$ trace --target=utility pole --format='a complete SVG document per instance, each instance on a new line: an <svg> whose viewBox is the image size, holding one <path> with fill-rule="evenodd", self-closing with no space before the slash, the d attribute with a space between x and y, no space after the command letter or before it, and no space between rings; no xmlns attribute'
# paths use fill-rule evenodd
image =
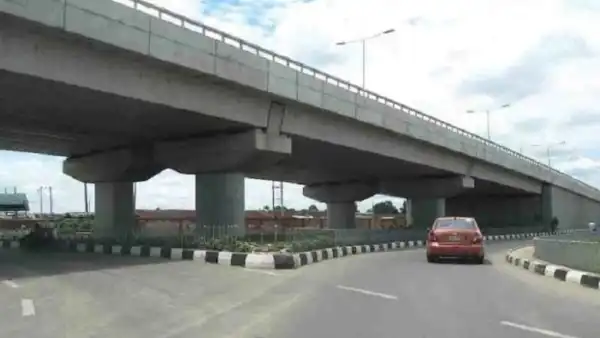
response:
<svg viewBox="0 0 600 338"><path fill-rule="evenodd" d="M276 218L275 213L276 207L279 206L279 212L280 216L284 216L283 188L284 184L280 181L272 181L272 201L273 217Z"/></svg>
<svg viewBox="0 0 600 338"><path fill-rule="evenodd" d="M88 193L88 191L87 182L86 184L84 181L84 209L87 216L89 213Z"/></svg>
<svg viewBox="0 0 600 338"><path fill-rule="evenodd" d="M53 191L51 186L48 187L49 193L50 210L50 214L52 217L53 213Z"/></svg>
<svg viewBox="0 0 600 338"><path fill-rule="evenodd" d="M39 194L40 208L40 216L43 215L43 186L40 186L38 189Z"/></svg>
<svg viewBox="0 0 600 338"><path fill-rule="evenodd" d="M512 104L508 103L497 108L492 110L488 109L480 111L474 110L467 110L466 113L471 114L478 113L482 112L486 114L486 123L487 135L487 139L491 141L490 120L490 112L510 107L511 105Z"/></svg>
<svg viewBox="0 0 600 338"><path fill-rule="evenodd" d="M341 46L357 43L361 44L362 49L361 74L362 72L361 85L362 89L364 90L366 85L366 42L384 35L390 34L395 32L395 29L391 28L384 31L379 32L379 33L364 37L353 40L341 41L337 42L336 45Z"/></svg>
<svg viewBox="0 0 600 338"><path fill-rule="evenodd" d="M137 209L136 207L137 201L137 182L134 182L133 185L133 199L134 213Z"/></svg>
<svg viewBox="0 0 600 338"><path fill-rule="evenodd" d="M546 149L547 163L548 167L552 167L552 156L551 151L554 146L565 145L566 141L562 140L564 141L556 142L552 143L544 145L545 144L533 144L530 146L535 147L546 147Z"/></svg>

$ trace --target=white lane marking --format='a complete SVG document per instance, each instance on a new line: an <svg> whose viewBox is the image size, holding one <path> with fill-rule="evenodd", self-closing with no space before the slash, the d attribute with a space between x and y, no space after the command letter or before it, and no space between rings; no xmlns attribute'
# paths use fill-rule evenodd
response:
<svg viewBox="0 0 600 338"><path fill-rule="evenodd" d="M22 299L21 302L22 312L22 316L31 316L35 315L35 309L33 301L30 299Z"/></svg>
<svg viewBox="0 0 600 338"><path fill-rule="evenodd" d="M375 296L387 299L395 300L399 299L396 296L377 292L372 291L368 290L362 289L346 286L341 285L337 285L336 287L344 290L356 292L368 295Z"/></svg>
<svg viewBox="0 0 600 338"><path fill-rule="evenodd" d="M562 334L554 331L538 328L533 327L521 324L519 324L507 321L501 321L500 323L503 325L512 327L520 329L526 331L533 332L552 337L563 338L577 338L577 337L569 335Z"/></svg>
<svg viewBox="0 0 600 338"><path fill-rule="evenodd" d="M275 273L276 272L262 270L254 269L244 268L244 271L251 272L259 273L274 276L279 276L279 274Z"/></svg>
<svg viewBox="0 0 600 338"><path fill-rule="evenodd" d="M3 280L2 283L12 288L18 288L19 286L18 284L11 280Z"/></svg>

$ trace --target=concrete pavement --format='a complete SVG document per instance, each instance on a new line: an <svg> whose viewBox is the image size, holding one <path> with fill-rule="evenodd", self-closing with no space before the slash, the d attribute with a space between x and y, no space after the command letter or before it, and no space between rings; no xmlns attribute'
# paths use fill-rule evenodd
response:
<svg viewBox="0 0 600 338"><path fill-rule="evenodd" d="M98 255L62 255L34 256L16 251L0 251L0 329L9 336L20 337L234 337L268 338L273 337L400 337L541 337L550 334L560 338L577 338L598 337L600 300L596 292L582 288L572 289L563 283L557 283L511 267L502 261L505 250L529 242L509 242L489 245L490 263L482 266L463 264L427 264L423 249L376 253L315 264L299 270L273 271L238 269L186 261L170 261ZM32 315L23 300L30 300L35 311Z"/></svg>
<svg viewBox="0 0 600 338"><path fill-rule="evenodd" d="M195 337L215 323L222 330L228 329L230 316L261 306L261 302L270 302L278 296L267 294L280 280L265 272L252 270L234 269L195 262L155 260L144 258L78 254L31 255L15 251L0 251L0 299L1 303L0 328L5 335L16 337L162 337ZM22 300L32 300L35 311L35 315L24 315Z"/></svg>
<svg viewBox="0 0 600 338"><path fill-rule="evenodd" d="M427 264L423 250L380 253L308 267L303 271L307 276L328 274L329 280L319 279L320 284L313 293L281 316L281 320L272 320L271 327L257 328L250 337L425 337L472 338L489 337L517 337L530 338L547 336L562 337L597 337L599 330L600 297L592 290L564 288L561 283L549 284L519 275L520 273L529 274L507 266L503 261L506 250L520 244L514 242L490 245L489 250L490 263L482 266L463 264Z"/></svg>

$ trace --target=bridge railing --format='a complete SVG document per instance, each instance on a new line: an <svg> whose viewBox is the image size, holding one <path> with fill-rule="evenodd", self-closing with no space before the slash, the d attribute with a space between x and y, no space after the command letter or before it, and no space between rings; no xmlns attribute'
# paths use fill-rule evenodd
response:
<svg viewBox="0 0 600 338"><path fill-rule="evenodd" d="M598 190L580 180L513 150L431 116L398 102L362 88L354 84L318 70L314 68L234 36L196 21L143 0L112 0L124 4L128 4L135 9L190 30L197 32L211 38L225 43L277 63L284 65L304 74L310 75L325 82L347 90L426 121L488 146L506 153L529 163L545 169L557 175L572 179L580 188Z"/></svg>

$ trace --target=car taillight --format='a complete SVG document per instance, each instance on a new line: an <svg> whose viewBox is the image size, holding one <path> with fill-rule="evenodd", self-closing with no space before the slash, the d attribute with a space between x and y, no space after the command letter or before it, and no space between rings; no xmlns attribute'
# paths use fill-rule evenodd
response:
<svg viewBox="0 0 600 338"><path fill-rule="evenodd" d="M473 242L474 244L478 244L482 243L483 239L483 238L484 237L479 234L478 234L473 238Z"/></svg>
<svg viewBox="0 0 600 338"><path fill-rule="evenodd" d="M436 242L437 240L437 238L433 232L430 232L428 236L428 241L432 242Z"/></svg>

